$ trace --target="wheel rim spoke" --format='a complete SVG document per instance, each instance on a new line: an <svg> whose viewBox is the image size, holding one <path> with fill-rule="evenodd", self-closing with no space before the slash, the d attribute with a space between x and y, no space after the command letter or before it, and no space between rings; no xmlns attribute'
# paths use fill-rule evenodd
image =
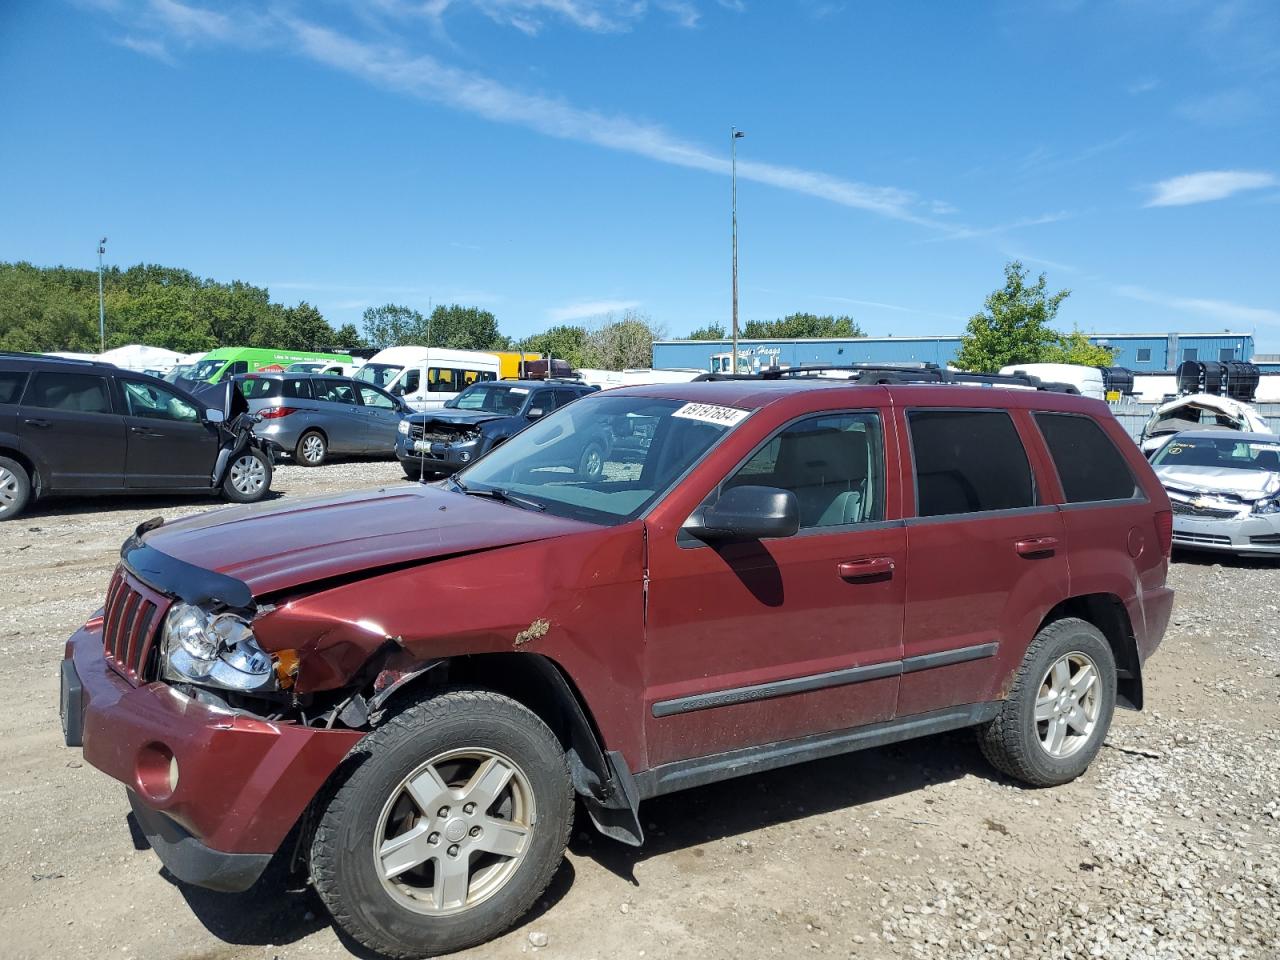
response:
<svg viewBox="0 0 1280 960"><path fill-rule="evenodd" d="M379 847L379 858L385 878L392 879L428 860L437 851L426 841L430 831L427 823L419 823L404 834L386 841Z"/></svg>
<svg viewBox="0 0 1280 960"><path fill-rule="evenodd" d="M474 803L480 811L487 811L510 780L513 774L512 769L497 757L491 757L480 766L470 781L463 790L463 801Z"/></svg>
<svg viewBox="0 0 1280 960"><path fill-rule="evenodd" d="M406 790L415 804L424 816L431 817L443 805L453 801L453 792L442 779L437 769L433 766L429 766L414 777L406 785Z"/></svg>
<svg viewBox="0 0 1280 960"><path fill-rule="evenodd" d="M1083 697L1093 686L1098 678L1092 664L1086 664L1079 670L1071 680L1070 685L1071 692L1077 700Z"/></svg>
<svg viewBox="0 0 1280 960"><path fill-rule="evenodd" d="M1075 705L1064 717L1065 724L1075 731L1079 734L1084 735L1089 732L1089 719L1084 710L1079 705Z"/></svg>
<svg viewBox="0 0 1280 960"><path fill-rule="evenodd" d="M1049 735L1049 751L1055 755L1061 752L1067 729L1066 719L1060 716L1050 722Z"/></svg>
<svg viewBox="0 0 1280 960"><path fill-rule="evenodd" d="M523 850L530 831L523 825L494 818L487 818L483 825L483 832L475 843L476 849L506 857L517 857Z"/></svg>
<svg viewBox="0 0 1280 960"><path fill-rule="evenodd" d="M469 855L465 852L455 857L440 856L435 860L436 874L434 889L436 907L440 909L458 908L465 905L470 887L470 876Z"/></svg>
<svg viewBox="0 0 1280 960"><path fill-rule="evenodd" d="M1070 685L1071 676L1069 659L1065 657L1057 661L1054 665L1051 672L1052 678L1052 688L1053 692L1059 694Z"/></svg>
<svg viewBox="0 0 1280 960"><path fill-rule="evenodd" d="M1056 713L1055 706L1057 698L1051 694L1037 699L1035 710L1035 719L1037 722L1044 721L1052 721Z"/></svg>

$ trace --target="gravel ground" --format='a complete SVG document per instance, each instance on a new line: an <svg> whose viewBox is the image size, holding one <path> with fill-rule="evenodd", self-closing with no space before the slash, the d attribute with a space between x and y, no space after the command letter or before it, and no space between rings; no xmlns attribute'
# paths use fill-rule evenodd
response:
<svg viewBox="0 0 1280 960"><path fill-rule="evenodd" d="M879 958L1280 958L1280 570L1271 563L1176 557L1171 580L1179 594L1175 622L1147 671L1147 712L1118 712L1107 746L1086 777L1046 792L1021 789L990 772L967 734L956 734L782 770L654 800L642 810L651 842L638 852L579 829L567 860L542 903L509 934L466 955L492 959L534 952L566 957L754 957L803 955ZM60 744L56 674L64 639L100 602L119 544L136 523L156 515L172 517L217 507L207 500L54 500L1 527L0 701L8 706L0 721L0 953L7 957L168 957L202 960L348 956L313 893L272 888L228 897L176 884L131 839L123 791ZM350 461L313 470L281 465L273 487L284 496L405 482L396 463Z"/></svg>

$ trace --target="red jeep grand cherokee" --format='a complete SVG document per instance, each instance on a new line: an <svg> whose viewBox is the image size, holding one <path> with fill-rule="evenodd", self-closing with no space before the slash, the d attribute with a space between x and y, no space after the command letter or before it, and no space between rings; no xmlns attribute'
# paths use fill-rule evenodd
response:
<svg viewBox="0 0 1280 960"><path fill-rule="evenodd" d="M1081 775L1099 749L1117 703L1142 707L1141 667L1164 633L1173 598L1166 584L1170 505L1147 463L1102 402L1042 391L945 386L861 386L831 378L656 385L587 396L544 418L448 481L216 512L163 525L145 523L125 545L103 609L67 642L62 683L65 736L95 766L125 784L133 813L167 868L181 880L227 891L249 888L274 854L300 859L338 924L370 950L414 957L471 945L502 932L542 893L562 858L577 795L600 831L625 843L643 842L637 807L645 798L752 772L972 725L996 767L1033 786L1059 784ZM612 436L604 471L580 476L582 445Z"/></svg>

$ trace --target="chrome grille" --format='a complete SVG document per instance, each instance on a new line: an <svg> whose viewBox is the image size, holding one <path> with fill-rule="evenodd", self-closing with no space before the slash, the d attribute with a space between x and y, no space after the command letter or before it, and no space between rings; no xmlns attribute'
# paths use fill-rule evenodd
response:
<svg viewBox="0 0 1280 960"><path fill-rule="evenodd" d="M103 641L105 658L113 669L135 685L154 679L150 663L155 636L169 601L144 586L124 571L123 567L118 567L110 581L103 616Z"/></svg>
<svg viewBox="0 0 1280 960"><path fill-rule="evenodd" d="M1171 499L1171 506L1174 513L1182 515L1210 519L1227 519L1237 517L1240 509L1209 507L1200 508L1186 502Z"/></svg>
<svg viewBox="0 0 1280 960"><path fill-rule="evenodd" d="M1230 536L1199 533L1189 533L1175 530L1173 536L1173 543L1178 544L1231 545Z"/></svg>

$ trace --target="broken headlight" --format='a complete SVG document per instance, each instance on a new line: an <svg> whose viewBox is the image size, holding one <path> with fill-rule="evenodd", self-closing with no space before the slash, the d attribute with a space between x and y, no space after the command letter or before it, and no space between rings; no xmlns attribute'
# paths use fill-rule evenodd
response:
<svg viewBox="0 0 1280 960"><path fill-rule="evenodd" d="M1272 496L1272 497L1261 499L1254 502L1252 512L1259 515L1267 515L1280 513L1280 496Z"/></svg>
<svg viewBox="0 0 1280 960"><path fill-rule="evenodd" d="M410 424L408 420L402 419L399 423L397 428L400 435L408 436L410 432Z"/></svg>
<svg viewBox="0 0 1280 960"><path fill-rule="evenodd" d="M276 689L276 682L273 658L258 646L248 622L230 613L211 614L197 606L180 603L174 606L166 617L162 641L163 674L166 679L237 692L257 692Z"/></svg>

